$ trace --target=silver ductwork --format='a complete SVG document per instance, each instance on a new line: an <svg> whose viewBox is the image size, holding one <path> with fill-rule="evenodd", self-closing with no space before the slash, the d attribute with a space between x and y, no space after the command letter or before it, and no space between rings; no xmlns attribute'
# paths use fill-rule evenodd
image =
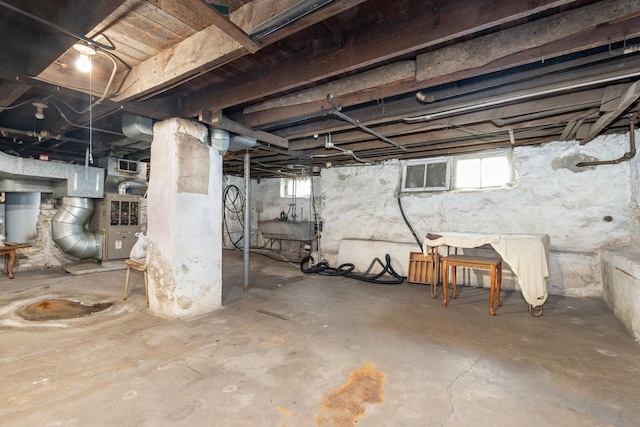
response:
<svg viewBox="0 0 640 427"><path fill-rule="evenodd" d="M65 252L78 258L102 258L102 233L94 233L87 230L86 226L92 216L94 208L92 200L88 198L74 197L62 197L62 204L52 219L51 223L52 227L52 238L57 245Z"/></svg>
<svg viewBox="0 0 640 427"><path fill-rule="evenodd" d="M113 157L101 159L101 166L105 169L106 175L104 186L106 193L119 193L119 187L122 182L134 182L144 184L143 186L131 186L131 188L142 188L146 186L147 168L147 163L134 160L122 159Z"/></svg>
<svg viewBox="0 0 640 427"><path fill-rule="evenodd" d="M231 135L228 131L220 129L211 129L210 142L213 148L217 150L221 155L225 155L227 151L239 151L251 148L255 146L257 142L256 139L241 135Z"/></svg>
<svg viewBox="0 0 640 427"><path fill-rule="evenodd" d="M153 120L150 118L127 113L123 113L122 118L122 129L124 134L129 138L133 140L140 141L152 142L153 138Z"/></svg>
<svg viewBox="0 0 640 427"><path fill-rule="evenodd" d="M136 188L140 189L148 187L148 185L146 182L124 181L118 185L118 193L119 195L123 195L127 194L127 189L130 188Z"/></svg>
<svg viewBox="0 0 640 427"><path fill-rule="evenodd" d="M104 193L104 170L100 168L16 157L0 152L0 191L11 192L36 192L53 193L56 197L67 196L101 198Z"/></svg>

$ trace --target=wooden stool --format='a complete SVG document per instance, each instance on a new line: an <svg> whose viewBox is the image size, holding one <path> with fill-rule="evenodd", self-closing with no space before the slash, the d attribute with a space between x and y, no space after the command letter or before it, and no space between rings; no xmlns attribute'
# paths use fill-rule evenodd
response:
<svg viewBox="0 0 640 427"><path fill-rule="evenodd" d="M457 295L456 274L456 267L464 267L490 270L490 279L491 283L490 290L490 315L495 317L494 302L497 290L497 305L501 307L500 292L501 288L502 266L500 257L487 257L467 255L450 255L442 258L442 277L444 298L442 303L443 307L447 305L447 281L448 267L452 266L452 277L453 291L452 298L455 299Z"/></svg>
<svg viewBox="0 0 640 427"><path fill-rule="evenodd" d="M145 289L146 302L146 306L149 307L148 286L148 280L146 266L146 259L144 263L140 263L136 261L131 259L125 260L125 265L127 265L126 277L125 282L125 291L124 300L126 300L128 296L129 282L130 269L132 268L138 271L143 272Z"/></svg>

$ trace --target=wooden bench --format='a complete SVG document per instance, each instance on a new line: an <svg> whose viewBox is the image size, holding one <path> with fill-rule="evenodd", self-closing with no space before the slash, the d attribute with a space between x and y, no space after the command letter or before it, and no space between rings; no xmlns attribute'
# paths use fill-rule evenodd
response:
<svg viewBox="0 0 640 427"><path fill-rule="evenodd" d="M4 254L5 258L4 267L4 272L10 279L14 279L13 269L15 264L16 256L16 249L27 248L33 246L29 244L17 244L5 243L5 245L0 247L0 255Z"/></svg>
<svg viewBox="0 0 640 427"><path fill-rule="evenodd" d="M490 279L491 283L490 290L490 315L495 317L494 302L497 294L497 305L500 306L502 305L500 298L502 271L501 257L489 257L466 255L449 255L442 258L442 272L443 290L444 296L442 305L446 307L448 298L447 283L448 266L452 266L452 279L453 291L452 298L455 299L457 295L456 272L456 267L463 267L490 270Z"/></svg>

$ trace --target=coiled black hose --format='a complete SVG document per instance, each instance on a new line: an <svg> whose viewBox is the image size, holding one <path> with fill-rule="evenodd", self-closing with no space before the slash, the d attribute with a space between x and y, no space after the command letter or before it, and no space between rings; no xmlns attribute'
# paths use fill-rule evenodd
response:
<svg viewBox="0 0 640 427"><path fill-rule="evenodd" d="M224 207L223 212L223 223L230 241L236 249L241 249L238 243L244 238L245 230L243 221L244 201L244 196L238 187L234 185L228 185L223 192L223 203ZM230 220L227 216L227 210L232 216L231 220L236 219L239 223L242 229L241 235L234 241L229 225Z"/></svg>
<svg viewBox="0 0 640 427"><path fill-rule="evenodd" d="M395 271L391 265L390 255L386 253L385 258L386 263L383 264L379 258L374 259L364 274L360 275L353 272L355 266L351 263L346 263L342 264L336 268L330 267L328 263L324 261L314 265L314 259L310 256L305 256L300 262L300 270L304 273L309 274L313 273L330 276L342 276L372 283L392 285L403 283L406 277L400 275ZM376 263L380 264L383 268L380 273L373 275L369 275L369 273ZM380 279L386 274L390 275L394 279Z"/></svg>

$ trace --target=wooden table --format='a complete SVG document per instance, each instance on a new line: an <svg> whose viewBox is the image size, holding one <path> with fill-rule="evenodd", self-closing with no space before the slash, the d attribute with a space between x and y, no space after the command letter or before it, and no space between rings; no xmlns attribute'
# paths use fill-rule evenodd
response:
<svg viewBox="0 0 640 427"><path fill-rule="evenodd" d="M515 276L516 282L529 306L529 312L534 315L532 311L535 307L541 309L548 296L547 287L549 272L548 266L550 239L548 235L538 234L517 234L444 232L433 235L427 235L423 243L425 254L429 248L444 245L463 248L474 248L486 244L490 244L508 265Z"/></svg>
<svg viewBox="0 0 640 427"><path fill-rule="evenodd" d="M4 274L8 275L9 279L14 279L13 269L15 264L16 256L16 249L27 248L33 246L29 244L16 244L12 245L4 243L6 244L0 247L0 255L4 254L5 258L4 267Z"/></svg>

